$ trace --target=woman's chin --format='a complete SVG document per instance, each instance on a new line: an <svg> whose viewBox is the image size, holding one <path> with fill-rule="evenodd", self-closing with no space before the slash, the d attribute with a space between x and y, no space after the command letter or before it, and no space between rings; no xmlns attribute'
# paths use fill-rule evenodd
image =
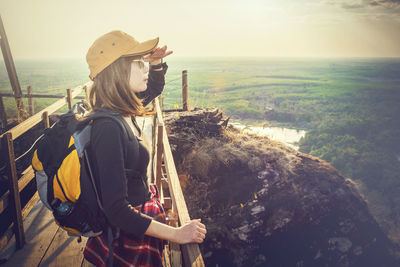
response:
<svg viewBox="0 0 400 267"><path fill-rule="evenodd" d="M147 90L147 86L140 88L135 88L132 90L136 93L138 93L143 92Z"/></svg>

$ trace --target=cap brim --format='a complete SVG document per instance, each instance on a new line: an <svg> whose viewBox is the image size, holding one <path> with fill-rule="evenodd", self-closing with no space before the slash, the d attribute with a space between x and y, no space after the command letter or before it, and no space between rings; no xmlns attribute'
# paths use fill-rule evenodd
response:
<svg viewBox="0 0 400 267"><path fill-rule="evenodd" d="M155 48L156 48L159 42L159 37L157 37L157 38L143 42L142 42L138 44L134 47L128 50L122 57L135 56L140 55L144 55L149 53Z"/></svg>

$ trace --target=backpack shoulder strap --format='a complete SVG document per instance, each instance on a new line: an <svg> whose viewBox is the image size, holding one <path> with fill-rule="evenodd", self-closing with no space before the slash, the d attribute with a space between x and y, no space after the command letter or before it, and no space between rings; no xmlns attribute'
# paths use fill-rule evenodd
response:
<svg viewBox="0 0 400 267"><path fill-rule="evenodd" d="M94 113L88 116L82 123L86 124L86 125L94 121L99 119L108 118L116 122L124 132L130 141L134 137L129 125L128 124L122 116L118 113L110 110L104 109L97 109Z"/></svg>

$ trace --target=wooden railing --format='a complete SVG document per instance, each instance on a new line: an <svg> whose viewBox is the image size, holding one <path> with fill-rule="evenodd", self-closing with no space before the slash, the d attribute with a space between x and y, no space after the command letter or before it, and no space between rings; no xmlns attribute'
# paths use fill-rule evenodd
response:
<svg viewBox="0 0 400 267"><path fill-rule="evenodd" d="M23 221L37 202L39 197L37 192L33 195L24 207L21 207L20 193L31 181L34 177L34 172L31 166L22 172L22 177L18 177L16 166L16 161L13 142L16 139L36 125L41 122L43 122L45 128L49 128L49 115L55 112L67 104L69 108L72 106L72 99L76 97L84 90L90 86L92 82L89 82L84 85L76 87L72 91L67 89L67 95L41 111L22 122L13 128L9 130L0 136L2 151L2 157L5 161L6 174L8 178L8 191L0 197L0 214L2 214L8 206L12 217L12 222L6 231L0 238L0 251L4 249L8 242L15 233L16 244L17 248L22 248L25 242L25 239L23 225Z"/></svg>
<svg viewBox="0 0 400 267"><path fill-rule="evenodd" d="M72 93L71 89L67 89L66 95L60 95L38 94L33 94L32 91L32 87L28 85L27 90L27 94L23 94L19 97L22 98L27 98L28 100L29 115L32 116L35 114L34 109L35 111L34 102L34 98L54 98L65 99L67 102L68 106L70 106L72 98L71 99L72 95ZM0 121L2 125L2 128L7 128L7 115L5 107L3 98L13 98L17 97L14 94L10 93L0 93ZM76 95L78 96L72 97L75 99L85 99L86 97L87 96L82 96ZM18 112L18 105L17 107L17 114ZM63 102L65 101L60 101Z"/></svg>
<svg viewBox="0 0 400 267"><path fill-rule="evenodd" d="M153 103L157 112L155 115L153 128L157 129L156 134L153 134L153 151L157 150L155 160L153 164L153 169L155 166L155 182L161 194L162 202L164 202L164 207L169 209L171 204L172 211L178 216L180 226L191 220L189 214L180 184L177 172L175 166L171 149L163 120L158 98L156 98ZM184 266L204 266L204 262L198 245L196 244L181 245L181 251L183 252ZM171 266L181 266L179 260L179 255L175 256L176 253L179 249L177 244L171 244L170 249L174 250L171 254ZM163 190L166 185L169 190L170 197L173 202L169 202L169 198L164 196ZM167 186L163 181L164 174L167 181Z"/></svg>

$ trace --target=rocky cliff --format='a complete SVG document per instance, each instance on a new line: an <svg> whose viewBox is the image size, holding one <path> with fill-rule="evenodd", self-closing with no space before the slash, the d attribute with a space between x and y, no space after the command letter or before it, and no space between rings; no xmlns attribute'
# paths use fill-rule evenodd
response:
<svg viewBox="0 0 400 267"><path fill-rule="evenodd" d="M394 255L396 249L382 231L369 212L365 202L353 185L351 180L345 178L327 162L294 150L278 142L272 141L265 137L249 136L227 125L228 119L217 109L198 109L192 112L166 113L165 121L169 130L169 137L188 208L192 218L201 218L208 228L206 241L200 246L207 266L378 266L400 266L399 262Z"/></svg>

